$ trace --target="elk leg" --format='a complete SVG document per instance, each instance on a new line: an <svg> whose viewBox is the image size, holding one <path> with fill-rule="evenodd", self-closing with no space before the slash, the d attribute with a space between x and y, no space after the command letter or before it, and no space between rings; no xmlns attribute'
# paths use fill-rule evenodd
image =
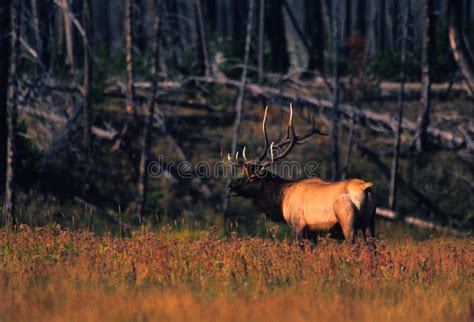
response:
<svg viewBox="0 0 474 322"><path fill-rule="evenodd" d="M308 241L311 243L311 246L315 246L317 243L317 234L316 234L312 232L307 228L309 227L305 225L304 227L297 231L297 235L296 233L298 243L303 250L304 250L305 246L305 242Z"/></svg>
<svg viewBox="0 0 474 322"><path fill-rule="evenodd" d="M357 209L350 200L348 196L342 196L336 201L333 207L335 214L338 219L342 229L344 237L347 242L354 243L356 235L355 224L355 217L357 213Z"/></svg>
<svg viewBox="0 0 474 322"><path fill-rule="evenodd" d="M375 249L375 217L374 219L375 214L375 210L374 209L374 213L371 217L367 226L364 231L364 236L367 235L368 237L368 239L366 239L366 243L370 250L371 248L371 250Z"/></svg>
<svg viewBox="0 0 474 322"><path fill-rule="evenodd" d="M369 220L369 222L365 230L365 235L366 233L369 238L375 238L375 223L374 216L372 216Z"/></svg>

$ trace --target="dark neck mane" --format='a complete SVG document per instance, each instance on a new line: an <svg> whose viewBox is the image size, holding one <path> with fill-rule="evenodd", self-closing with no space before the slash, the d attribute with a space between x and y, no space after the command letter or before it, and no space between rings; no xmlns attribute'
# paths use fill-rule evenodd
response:
<svg viewBox="0 0 474 322"><path fill-rule="evenodd" d="M263 213L272 220L278 222L283 222L284 220L282 210L283 193L284 187L291 183L291 181L276 176L266 181L263 185L263 190L261 195L253 197L253 203L259 212Z"/></svg>

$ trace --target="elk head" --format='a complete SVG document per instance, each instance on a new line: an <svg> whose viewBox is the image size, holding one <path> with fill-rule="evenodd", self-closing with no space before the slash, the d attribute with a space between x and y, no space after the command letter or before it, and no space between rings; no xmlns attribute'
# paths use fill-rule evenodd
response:
<svg viewBox="0 0 474 322"><path fill-rule="evenodd" d="M266 126L268 110L268 105L266 108L262 124L262 128L264 139L264 146L262 152L253 160L247 159L245 146L240 157L238 151L233 159L229 153L228 160L232 165L243 170L243 175L231 181L228 185L227 190L234 196L240 196L246 198L255 198L263 193L266 189L271 188L267 183L281 183L286 181L267 170L267 168L286 157L296 145L302 143L303 140L315 134L328 136L316 129L313 118L311 116L311 129L303 135L297 135L294 125L293 118L293 108L290 104L290 115L285 137L278 143L273 142L269 144L268 136Z"/></svg>

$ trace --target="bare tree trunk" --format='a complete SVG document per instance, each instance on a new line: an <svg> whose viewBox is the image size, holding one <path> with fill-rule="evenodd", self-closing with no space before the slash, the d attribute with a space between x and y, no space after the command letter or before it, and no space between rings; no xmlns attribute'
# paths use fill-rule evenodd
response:
<svg viewBox="0 0 474 322"><path fill-rule="evenodd" d="M368 0L358 0L356 10L356 18L354 22L355 24L355 30L359 32L365 37L366 35L366 22L367 8L366 1Z"/></svg>
<svg viewBox="0 0 474 322"><path fill-rule="evenodd" d="M378 27L376 31L377 35L377 51L382 53L384 52L386 48L385 43L386 32L385 9L387 5L386 0L379 0L378 3L377 15L378 17Z"/></svg>
<svg viewBox="0 0 474 322"><path fill-rule="evenodd" d="M348 172L351 159L355 133L356 117L359 113L359 111L362 99L361 89L359 89L354 107L353 106L353 111L349 133L349 137L347 146L346 157L344 164L344 166L341 177L342 179L346 179L348 175Z"/></svg>
<svg viewBox="0 0 474 322"><path fill-rule="evenodd" d="M258 84L262 84L264 77L264 45L265 37L264 39L265 13L265 0L259 0L259 7L258 30L258 55L257 59L258 69Z"/></svg>
<svg viewBox="0 0 474 322"><path fill-rule="evenodd" d="M135 28L134 32L136 48L140 51L142 55L145 55L147 47L146 25L148 12L147 11L145 0L135 0L134 4L134 8L133 12L134 16L133 21L134 19L134 28Z"/></svg>
<svg viewBox="0 0 474 322"><path fill-rule="evenodd" d="M10 33L11 35L11 20L10 14L11 0L7 0L0 4L0 58L0 84L0 199L4 199L6 176L8 129L8 83L10 68L11 44Z"/></svg>
<svg viewBox="0 0 474 322"><path fill-rule="evenodd" d="M418 128L419 128L416 139L416 148L418 152L421 152L424 148L426 144L426 134L430 122L431 100L431 72L433 45L433 41L435 36L434 5L434 0L424 0L422 5L423 17L423 23L422 27L423 31L422 50L422 90L421 95L422 109L418 118Z"/></svg>
<svg viewBox="0 0 474 322"><path fill-rule="evenodd" d="M91 53L93 47L92 40L93 29L92 8L91 0L83 0L83 23L86 33L86 37L87 41L84 41L84 68L83 91L84 100L83 121L83 144L87 151L89 157L91 156L92 150L91 119L92 119L92 89L93 61Z"/></svg>
<svg viewBox="0 0 474 322"><path fill-rule="evenodd" d="M239 91L236 104L236 115L234 123L231 150L231 154L235 155L239 138L242 114L243 101L245 93L245 89L247 80L247 75L248 65L249 59L253 17L254 7L255 0L249 0L249 4L247 22L246 33L245 48L244 61L244 65L241 76ZM229 195L226 189L226 195L224 201L223 208L224 212L227 211ZM230 182L231 177L229 176L227 184Z"/></svg>
<svg viewBox="0 0 474 322"><path fill-rule="evenodd" d="M352 32L351 28L352 26L352 0L345 0L344 7L345 7L344 18L344 24L342 40L344 42L351 36Z"/></svg>
<svg viewBox="0 0 474 322"><path fill-rule="evenodd" d="M310 74L316 70L324 74L324 47L325 47L323 14L322 5L322 1L326 0L305 0L306 10L306 19L307 28L309 32L311 38L311 42L308 61L308 65L307 69Z"/></svg>
<svg viewBox="0 0 474 322"><path fill-rule="evenodd" d="M390 182L390 193L388 203L390 209L395 210L397 199L398 177L400 146L402 127L402 123L404 108L404 89L406 78L406 46L408 30L407 22L408 22L410 0L407 0L403 2L402 30L401 47L400 70L400 90L398 98L398 115L397 128L394 152L392 163Z"/></svg>
<svg viewBox="0 0 474 322"><path fill-rule="evenodd" d="M144 135L144 143L142 148L139 169L138 192L138 209L137 214L139 222L141 223L145 212L145 205L147 197L148 187L148 182L147 165L149 161L152 133L152 128L154 116L155 101L156 97L158 80L158 72L160 61L159 53L160 43L160 18L155 7L154 35L153 44L153 61L151 75L152 73L152 89L151 96L148 103L148 107L145 124ZM155 5L157 1L155 0Z"/></svg>
<svg viewBox="0 0 474 322"><path fill-rule="evenodd" d="M292 9L288 4L287 0L282 0L283 6L283 7L287 13L290 20L297 34L304 46L308 52L308 54L311 50L311 49L310 45L303 31L298 22L298 20L294 13Z"/></svg>
<svg viewBox="0 0 474 322"><path fill-rule="evenodd" d="M369 19L366 29L367 37L367 58L371 59L370 58L374 56L377 50L376 28L377 22L376 20L377 16L377 7L379 0L373 1L369 1L369 6L367 12Z"/></svg>
<svg viewBox="0 0 474 322"><path fill-rule="evenodd" d="M9 76L8 98L7 119L8 132L7 141L7 151L6 174L5 186L4 215L5 223L7 227L11 227L16 224L15 212L16 182L15 164L16 160L16 138L17 116L18 84L18 66L20 55L20 35L22 8L22 0L13 0L11 7L11 38L12 48L10 69Z"/></svg>
<svg viewBox="0 0 474 322"><path fill-rule="evenodd" d="M463 76L469 95L474 96L474 64L473 60L474 58L469 55L469 51L460 25L462 18L461 11L462 13L462 0L450 0L448 3L448 33L449 41L453 54L455 60Z"/></svg>
<svg viewBox="0 0 474 322"><path fill-rule="evenodd" d="M385 11L383 14L385 15L386 31L384 36L385 40L386 47L388 51L392 51L394 48L394 39L393 30L394 26L393 21L393 0L386 0L385 7Z"/></svg>
<svg viewBox="0 0 474 322"><path fill-rule="evenodd" d="M332 131L333 145L332 143L333 151L333 180L338 180L340 175L339 166L339 97L339 87L338 54L339 50L338 46L339 42L339 0L334 0L332 4L333 22L333 28L332 32L333 40L333 76L334 80L333 97L333 108Z"/></svg>
<svg viewBox="0 0 474 322"><path fill-rule="evenodd" d="M75 70L74 53L73 27L71 18L69 14L71 11L69 3L69 0L61 0L63 9L62 11L63 15L64 27L65 38L66 48L66 63L70 66L72 70Z"/></svg>
<svg viewBox="0 0 474 322"><path fill-rule="evenodd" d="M198 31L198 39L199 37L198 45L199 51L198 55L200 58L201 67L203 71L205 76L211 76L211 69L209 57L209 49L208 44L203 17L202 11L201 0L195 0L196 11L196 15Z"/></svg>
<svg viewBox="0 0 474 322"><path fill-rule="evenodd" d="M232 5L231 0L221 0L217 1L216 0L217 8L216 12L217 16L217 30L219 34L225 38L229 38L232 34L233 24L233 9Z"/></svg>
<svg viewBox="0 0 474 322"><path fill-rule="evenodd" d="M290 63L287 43L285 31L285 27L282 9L283 9L283 4L282 0L273 0L269 2L269 9L265 20L267 24L266 29L268 39L270 43L272 55L272 71L279 73L287 73Z"/></svg>
<svg viewBox="0 0 474 322"><path fill-rule="evenodd" d="M330 39L331 39L332 29L330 15L330 8L328 8L328 4L326 0L319 0L321 5L321 11L323 26L323 38L326 34L328 39L327 46L323 42L324 47L322 48L323 52L323 60L324 58L325 57L331 57L332 53L331 52ZM323 64L324 74L330 74L329 67L327 64Z"/></svg>
<svg viewBox="0 0 474 322"><path fill-rule="evenodd" d="M126 10L125 35L126 64L127 74L127 97L126 110L128 114L132 113L136 116L136 110L134 104L135 97L134 82L134 70L133 66L134 56L133 50L134 38L133 32L134 20L133 10L134 4L134 0L125 0Z"/></svg>
<svg viewBox="0 0 474 322"><path fill-rule="evenodd" d="M41 61L40 59L42 51L42 46L41 42L39 26L38 7L38 0L31 0L30 7L31 5L31 12L32 24L34 39L35 49L38 55L38 58L36 62L37 75L40 75L42 71Z"/></svg>
<svg viewBox="0 0 474 322"><path fill-rule="evenodd" d="M112 148L112 151L118 150L128 132L130 123L137 118L137 111L135 105L134 70L133 64L134 60L134 54L133 50L134 40L134 0L125 0L125 47L127 78L126 110L127 114L125 123L117 139Z"/></svg>
<svg viewBox="0 0 474 322"><path fill-rule="evenodd" d="M38 0L39 7L38 8L39 29L40 35L41 49L41 53L38 53L42 63L42 67L47 70L50 68L50 40L52 37L50 29L51 23L51 17L55 17L51 13L53 9L51 0Z"/></svg>

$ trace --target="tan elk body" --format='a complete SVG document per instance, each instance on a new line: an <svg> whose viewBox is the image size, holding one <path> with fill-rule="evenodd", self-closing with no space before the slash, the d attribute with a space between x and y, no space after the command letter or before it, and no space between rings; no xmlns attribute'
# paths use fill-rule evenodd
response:
<svg viewBox="0 0 474 322"><path fill-rule="evenodd" d="M269 145L266 129L267 108L265 112L263 127L265 145L262 154L254 160L248 160L245 156L245 148L241 159L237 153L234 160L228 155L228 160L244 170L245 175L230 182L227 188L233 195L251 199L256 207L270 218L276 221L284 221L296 232L299 239L305 238L315 240L319 234L327 234L331 237L354 242L357 230L362 230L364 237L374 237L374 225L375 201L372 189L372 183L357 179L351 179L334 182L329 182L316 178L302 179L294 181L286 180L267 170L265 168L284 158L298 142L314 134L326 135L316 130L313 122L311 132L301 136L296 135L292 118L292 109L290 106L290 118L286 137L280 142ZM262 160L268 153L270 149L271 160Z"/></svg>
<svg viewBox="0 0 474 322"><path fill-rule="evenodd" d="M288 184L282 191L282 211L284 219L288 225L303 237L314 238L316 233L330 233L332 237L339 238L343 236L347 240L354 241L356 230L361 229L371 237L373 236L373 213L375 209L375 204L371 188L373 184L357 179L352 179L332 183L323 181L319 179L307 179Z"/></svg>

